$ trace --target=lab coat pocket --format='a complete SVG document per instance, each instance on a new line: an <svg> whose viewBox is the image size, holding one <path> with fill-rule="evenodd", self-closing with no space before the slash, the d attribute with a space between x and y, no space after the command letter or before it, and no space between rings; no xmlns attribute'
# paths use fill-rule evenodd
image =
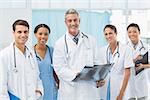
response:
<svg viewBox="0 0 150 100"><path fill-rule="evenodd" d="M19 73L17 69L18 68L12 68L14 69L10 69L8 73L8 87L13 87L13 90L17 90L18 83L20 83L17 81L21 80L19 78Z"/></svg>
<svg viewBox="0 0 150 100"><path fill-rule="evenodd" d="M110 100L115 100L116 98L119 94L120 90L122 86L123 79L123 75L122 75L111 73L111 82L110 80L111 84L111 97L112 99Z"/></svg>
<svg viewBox="0 0 150 100"><path fill-rule="evenodd" d="M42 96L38 93L36 93L36 100L43 100L43 96Z"/></svg>
<svg viewBox="0 0 150 100"><path fill-rule="evenodd" d="M91 49L89 47L87 50L86 48L85 54L86 64L90 66L93 66L93 54Z"/></svg>
<svg viewBox="0 0 150 100"><path fill-rule="evenodd" d="M32 69L32 73L30 73L30 76L32 76L31 80L34 82L35 85L37 82L36 78L37 80L39 76L40 76L36 70L37 69Z"/></svg>

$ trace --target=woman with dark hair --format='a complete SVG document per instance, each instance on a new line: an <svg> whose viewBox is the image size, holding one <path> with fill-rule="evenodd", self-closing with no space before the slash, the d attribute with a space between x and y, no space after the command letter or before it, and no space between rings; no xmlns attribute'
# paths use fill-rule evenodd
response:
<svg viewBox="0 0 150 100"><path fill-rule="evenodd" d="M104 35L108 43L108 45L103 47L99 50L102 50L99 52L103 52L105 53L101 54L100 55L101 60L100 58L101 63L108 64L112 64L112 67L109 73L109 77L108 75L105 91L107 91L106 97L105 97L101 99L108 100L128 100L127 92L130 90L128 90L128 86L130 75L130 70L134 65L133 66L132 55L132 51L131 51L129 46L122 44L118 41L117 40L117 30L115 26L110 24L105 26L103 31L104 33Z"/></svg>
<svg viewBox="0 0 150 100"><path fill-rule="evenodd" d="M148 64L150 61L150 46L147 44L146 44L140 40L140 29L138 25L139 24L131 23L127 28L127 30L128 36L130 40L127 44L132 48L133 54L133 60L135 64L135 72L136 72L134 76L134 82L132 88L134 92L132 93L134 93L131 99L129 100L148 100L148 80L147 75L148 69L145 69L149 67L150 67L150 64ZM146 62L148 63L146 64L145 62L145 64L141 62L140 64L140 59L142 59L147 53L148 58ZM141 69L141 73L140 71Z"/></svg>
<svg viewBox="0 0 150 100"><path fill-rule="evenodd" d="M42 81L44 89L44 95L43 100L57 100L57 88L59 84L59 81L55 72L52 66L52 61L53 63L52 58L53 48L48 46L47 44L46 46L46 43L48 40L49 35L51 30L50 29L48 25L44 24L40 24L36 26L34 30L34 34L35 34L37 40L37 44L34 47L35 52L37 60L39 67L40 73L40 77Z"/></svg>

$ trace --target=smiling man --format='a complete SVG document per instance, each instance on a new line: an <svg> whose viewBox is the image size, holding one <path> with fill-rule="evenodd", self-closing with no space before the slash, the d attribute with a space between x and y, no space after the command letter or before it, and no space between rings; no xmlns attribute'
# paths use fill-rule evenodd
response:
<svg viewBox="0 0 150 100"><path fill-rule="evenodd" d="M37 64L35 59L35 55L33 51L29 50L29 48L24 44L27 42L29 35L29 25L27 21L23 20L16 20L13 24L12 26L13 30L14 42L0 52L0 66L2 70L0 70L1 76L2 76L0 84L0 100L35 100L42 96L43 92L43 89L41 81L39 78L39 73Z"/></svg>
<svg viewBox="0 0 150 100"><path fill-rule="evenodd" d="M79 30L80 18L78 12L74 9L70 9L66 12L65 17L65 23L67 27L67 31L66 34L61 37L56 43L54 48L53 61L54 68L60 80L60 87L58 91L58 100L96 100L100 98L99 92L99 88L96 87L99 86L97 87L104 85L105 81L104 80L97 82L95 86L87 82L75 82L73 81L76 77L83 69L86 66L91 66L98 65L100 64L97 52L97 45L95 39L89 35L88 35L84 33Z"/></svg>

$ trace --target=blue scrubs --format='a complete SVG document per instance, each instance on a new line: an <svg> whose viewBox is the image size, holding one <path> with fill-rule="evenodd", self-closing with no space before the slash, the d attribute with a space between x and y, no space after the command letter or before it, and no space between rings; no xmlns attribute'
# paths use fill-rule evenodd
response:
<svg viewBox="0 0 150 100"><path fill-rule="evenodd" d="M109 77L107 89L107 93L106 97L107 95L106 99L109 100L110 100L111 95L110 90L111 89L110 82L110 75ZM110 48L109 50L109 55L107 55L108 59L107 57L107 63L113 63L113 53L112 55ZM110 72L109 71L109 73L110 73Z"/></svg>
<svg viewBox="0 0 150 100"><path fill-rule="evenodd" d="M53 75L53 67L51 66L52 62L52 52L53 48L48 48L47 46L47 49L44 59L41 58L37 52L36 51L36 56L38 63L40 73L40 77L42 81L44 90L44 95L43 100L57 100L57 89Z"/></svg>

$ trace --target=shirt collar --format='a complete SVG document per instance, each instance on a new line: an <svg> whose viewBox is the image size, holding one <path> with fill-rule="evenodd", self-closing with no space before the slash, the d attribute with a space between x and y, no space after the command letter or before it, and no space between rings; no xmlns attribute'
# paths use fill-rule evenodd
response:
<svg viewBox="0 0 150 100"><path fill-rule="evenodd" d="M79 38L81 33L79 30L79 33L75 36L72 35L68 32L66 32L66 35L72 39L75 37Z"/></svg>
<svg viewBox="0 0 150 100"><path fill-rule="evenodd" d="M141 42L139 41L141 41L140 39L136 45L132 43L131 39L129 42L129 46L130 46L135 50L136 50L142 46Z"/></svg>

